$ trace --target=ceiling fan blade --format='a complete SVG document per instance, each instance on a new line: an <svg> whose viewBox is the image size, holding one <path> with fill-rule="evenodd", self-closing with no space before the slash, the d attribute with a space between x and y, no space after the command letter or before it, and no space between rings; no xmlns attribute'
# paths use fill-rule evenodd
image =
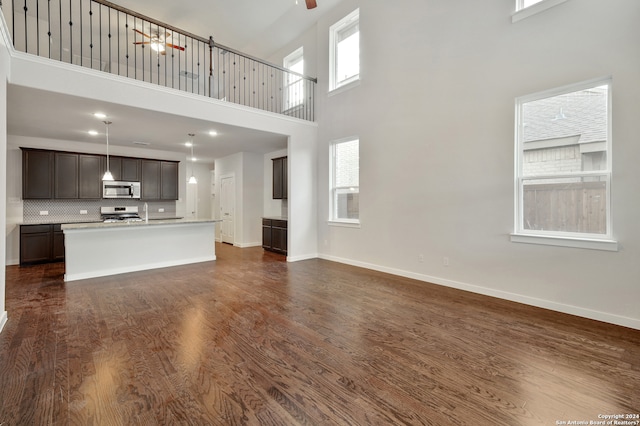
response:
<svg viewBox="0 0 640 426"><path fill-rule="evenodd" d="M312 9L316 7L317 7L317 5L316 0L305 0L306 2L307 9Z"/></svg>
<svg viewBox="0 0 640 426"><path fill-rule="evenodd" d="M142 41L140 42L135 42L132 44L137 45L147 45L151 43L148 41Z"/></svg>
<svg viewBox="0 0 640 426"><path fill-rule="evenodd" d="M133 31L138 33L148 38L152 38L150 36L146 34L139 30L135 29L133 29Z"/></svg>
<svg viewBox="0 0 640 426"><path fill-rule="evenodd" d="M166 46L172 48L177 49L183 51L185 50L185 47L171 44L170 43L166 43Z"/></svg>

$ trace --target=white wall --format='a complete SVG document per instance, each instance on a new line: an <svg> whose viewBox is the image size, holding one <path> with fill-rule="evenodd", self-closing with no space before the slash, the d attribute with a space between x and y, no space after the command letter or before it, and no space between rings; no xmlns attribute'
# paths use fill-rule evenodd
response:
<svg viewBox="0 0 640 426"><path fill-rule="evenodd" d="M211 184L212 176L211 172L214 168L213 164L197 163L199 162L193 163L187 160L187 164L185 168L187 181L193 173L197 180L196 188L197 206L197 218L202 219L209 219L213 218L213 200L214 198L211 192ZM187 195L189 192L189 185L187 185ZM187 206L189 202L191 201L187 200Z"/></svg>
<svg viewBox="0 0 640 426"><path fill-rule="evenodd" d="M264 157L263 154L243 152L243 186L242 191L243 213L243 238L242 247L258 246L262 246L262 221L261 223L264 190L263 187L263 161Z"/></svg>
<svg viewBox="0 0 640 426"><path fill-rule="evenodd" d="M640 114L640 53L638 49L640 4L637 0L594 0L569 1L514 24L510 20L516 1L502 0L477 1L407 0L402 2L345 0L317 23L317 50L305 43L305 54L317 54L318 170L318 205L319 251L323 257L628 326L640 329L640 233L638 185L640 178L637 118ZM511 243L514 212L514 101L517 96L609 75L613 76L613 175L612 204L614 231L621 250L614 252ZM360 230L328 226L329 141L353 135L359 136L361 161ZM330 97L328 93L328 27L360 6L361 85ZM311 38L306 34L271 58L276 61ZM451 265L444 267L443 258L448 257Z"/></svg>
<svg viewBox="0 0 640 426"><path fill-rule="evenodd" d="M241 152L215 161L215 175L216 187L220 189L220 182L222 177L233 175L235 179L235 205L234 232L235 238L234 245L240 247L261 246L261 225L263 190L263 154ZM219 211L220 197L217 193L214 204L217 219L220 219ZM218 231L218 241L221 235Z"/></svg>

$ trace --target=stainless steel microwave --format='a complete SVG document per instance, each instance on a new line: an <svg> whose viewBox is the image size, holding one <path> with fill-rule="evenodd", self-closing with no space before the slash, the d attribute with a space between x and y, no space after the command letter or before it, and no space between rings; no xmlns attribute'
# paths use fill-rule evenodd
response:
<svg viewBox="0 0 640 426"><path fill-rule="evenodd" d="M103 181L103 198L120 198L139 199L141 193L140 182L112 181Z"/></svg>

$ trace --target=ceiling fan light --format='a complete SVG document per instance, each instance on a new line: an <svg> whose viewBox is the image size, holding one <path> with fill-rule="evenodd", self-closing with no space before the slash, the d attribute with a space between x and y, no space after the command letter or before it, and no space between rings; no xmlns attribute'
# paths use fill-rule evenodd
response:
<svg viewBox="0 0 640 426"><path fill-rule="evenodd" d="M102 179L104 181L114 181L114 179L112 173L108 170L107 170L104 175Z"/></svg>
<svg viewBox="0 0 640 426"><path fill-rule="evenodd" d="M157 52L164 52L165 50L165 49L164 45L158 42L152 42L151 45L150 45L153 50Z"/></svg>

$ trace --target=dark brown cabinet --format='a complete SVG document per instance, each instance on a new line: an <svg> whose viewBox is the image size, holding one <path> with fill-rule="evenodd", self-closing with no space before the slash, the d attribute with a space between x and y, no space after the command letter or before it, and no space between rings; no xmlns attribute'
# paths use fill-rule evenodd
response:
<svg viewBox="0 0 640 426"><path fill-rule="evenodd" d="M141 180L141 174L140 170L141 166L141 160L136 158L122 157L121 160L121 180L128 181L137 182Z"/></svg>
<svg viewBox="0 0 640 426"><path fill-rule="evenodd" d="M273 178L272 199L288 199L288 170L287 157L273 158Z"/></svg>
<svg viewBox="0 0 640 426"><path fill-rule="evenodd" d="M60 152L56 152L54 155L54 198L59 199L78 199L78 154Z"/></svg>
<svg viewBox="0 0 640 426"><path fill-rule="evenodd" d="M65 257L64 234L61 228L61 224L52 224L52 261L63 261Z"/></svg>
<svg viewBox="0 0 640 426"><path fill-rule="evenodd" d="M166 200L178 200L178 163L174 162L162 161L160 165L161 173L161 199Z"/></svg>
<svg viewBox="0 0 640 426"><path fill-rule="evenodd" d="M64 237L60 224L44 224L40 225L20 225L20 264L23 265L39 263L44 263L64 260Z"/></svg>
<svg viewBox="0 0 640 426"><path fill-rule="evenodd" d="M160 192L161 175L160 162L155 160L142 160L141 163L142 174L141 189L141 199L154 200L160 199Z"/></svg>
<svg viewBox="0 0 640 426"><path fill-rule="evenodd" d="M170 161L148 160L141 160L142 177L141 182L141 198L148 200L178 200L178 163Z"/></svg>
<svg viewBox="0 0 640 426"><path fill-rule="evenodd" d="M78 154L78 166L79 170L78 177L78 198L83 199L98 199L102 198L102 175L104 174L104 170L102 162L102 156L98 155L82 154Z"/></svg>
<svg viewBox="0 0 640 426"><path fill-rule="evenodd" d="M114 156L109 156L109 169L115 181L126 181L137 182L141 181L141 159L137 158ZM106 171L106 156L103 156L103 167Z"/></svg>
<svg viewBox="0 0 640 426"><path fill-rule="evenodd" d="M53 182L54 172L54 151L30 149L23 149L23 165L22 169L23 173L23 199L50 199L54 198Z"/></svg>
<svg viewBox="0 0 640 426"><path fill-rule="evenodd" d="M288 224L287 220L263 218L263 236L262 247L267 250L287 255L287 244Z"/></svg>
<svg viewBox="0 0 640 426"><path fill-rule="evenodd" d="M90 154L23 148L23 199L102 199L102 177L107 168L106 155ZM127 157L109 156L109 169L116 180L140 182L142 187L141 198L147 200L177 200L179 195L179 162L143 159Z"/></svg>

